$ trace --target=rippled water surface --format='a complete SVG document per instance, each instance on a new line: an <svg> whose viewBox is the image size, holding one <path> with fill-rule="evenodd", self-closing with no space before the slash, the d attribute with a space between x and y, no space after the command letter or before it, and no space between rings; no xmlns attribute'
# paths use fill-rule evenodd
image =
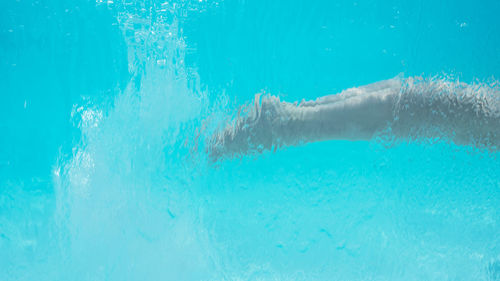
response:
<svg viewBox="0 0 500 281"><path fill-rule="evenodd" d="M329 141L211 163L206 153L206 143L214 131L257 93L270 93L288 101L310 99L403 74L478 84L496 90L500 76L500 3L496 1L222 1L166 1L8 0L0 2L0 280L471 280L500 281L500 162L497 152L479 150L434 140L387 143L379 139L369 142Z"/></svg>

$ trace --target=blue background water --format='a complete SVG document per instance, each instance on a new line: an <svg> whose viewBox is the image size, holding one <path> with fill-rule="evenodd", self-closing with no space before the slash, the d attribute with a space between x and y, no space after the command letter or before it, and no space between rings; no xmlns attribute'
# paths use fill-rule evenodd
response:
<svg viewBox="0 0 500 281"><path fill-rule="evenodd" d="M496 1L272 1L121 1L109 2L44 0L40 1L1 1L0 7L0 280L500 280L500 164L497 157L446 144L400 144L388 149L377 143L333 141L285 149L277 152L212 165L207 163L203 140L222 119L259 92L266 91L289 101L308 99L399 75L445 75L452 80L496 82L500 74L500 3Z"/></svg>

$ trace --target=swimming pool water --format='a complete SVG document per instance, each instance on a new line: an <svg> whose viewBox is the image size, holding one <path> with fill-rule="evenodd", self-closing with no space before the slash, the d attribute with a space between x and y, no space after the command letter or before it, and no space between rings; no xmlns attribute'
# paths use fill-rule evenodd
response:
<svg viewBox="0 0 500 281"><path fill-rule="evenodd" d="M242 104L251 101L256 93L270 93L288 101L309 99L404 74L480 83L497 88L500 75L500 3L496 1L253 1L166 1L8 0L0 2L0 280L489 280L500 281L500 163L496 152L480 151L435 140L388 143L377 139L370 142L327 141L214 163L207 160L205 140Z"/></svg>

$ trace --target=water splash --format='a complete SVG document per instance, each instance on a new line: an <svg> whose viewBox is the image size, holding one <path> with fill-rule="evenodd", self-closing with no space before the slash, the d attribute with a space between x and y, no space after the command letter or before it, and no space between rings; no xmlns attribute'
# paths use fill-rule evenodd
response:
<svg viewBox="0 0 500 281"><path fill-rule="evenodd" d="M197 74L186 67L184 60L186 49L179 24L181 18L177 15L191 6L186 3L168 3L147 5L139 3L106 3L119 6L117 10L118 20L128 46L129 68L132 78L125 91L117 93L112 103L100 104L91 103L75 107L72 115L81 132L81 140L73 149L73 156L68 159L61 158L53 173L56 187L57 215L60 226L61 247L65 249L63 260L66 269L62 279L81 276L81 280L136 280L153 279L163 275L166 280L201 280L213 276L213 263L205 231L199 223L199 210L197 200L192 194L192 190L200 187L200 178L196 176L202 173L203 165L193 165L189 142L210 110L206 92L200 90Z"/></svg>

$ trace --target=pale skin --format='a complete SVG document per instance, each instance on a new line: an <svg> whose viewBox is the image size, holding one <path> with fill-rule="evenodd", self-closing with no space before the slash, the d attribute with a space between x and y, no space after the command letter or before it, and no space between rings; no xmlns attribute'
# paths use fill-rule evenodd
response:
<svg viewBox="0 0 500 281"><path fill-rule="evenodd" d="M459 145L469 145L496 151L500 146L500 94L497 88L435 79L409 78L397 77L364 86L347 89L338 94L321 97L313 101L305 101L293 103L285 102L274 96L267 96L261 99L257 94L254 104L249 108L246 116L240 116L212 136L209 145L209 156L215 161L224 157L230 158L241 155L269 150L275 150L280 147L327 140L369 140L378 134L389 134L398 139L417 139L440 138Z"/></svg>

